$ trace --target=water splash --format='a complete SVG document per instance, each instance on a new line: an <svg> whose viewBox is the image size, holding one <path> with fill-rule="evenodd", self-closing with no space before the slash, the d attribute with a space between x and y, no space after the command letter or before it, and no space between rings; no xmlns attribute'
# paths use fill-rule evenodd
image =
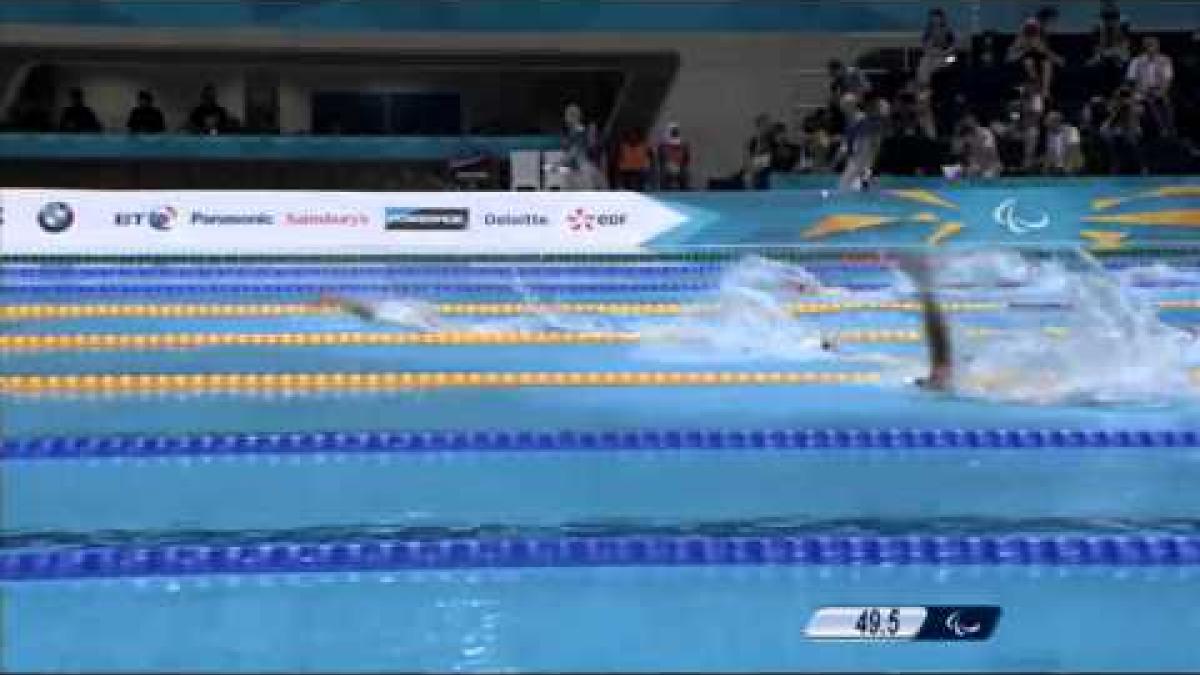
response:
<svg viewBox="0 0 1200 675"><path fill-rule="evenodd" d="M940 294L950 297L968 296L979 299L1002 297L1006 299L1060 295L1066 291L1066 285L1069 281L1062 261L1052 258L1037 258L1026 256L1015 250L980 250L939 257L936 284ZM903 294L914 294L917 289L911 280L898 270L894 270L893 291Z"/></svg>
<svg viewBox="0 0 1200 675"><path fill-rule="evenodd" d="M1040 326L1020 326L984 340L958 343L956 388L960 394L994 400L1039 404L1162 404L1197 395L1188 371L1188 354L1195 341L1192 335L1163 323L1154 310L1126 293L1120 283L1087 254L1077 252L1073 257L1035 266L1032 284L1042 289L1058 289L1056 299L1064 309L1053 318L1065 331L1051 336Z"/></svg>
<svg viewBox="0 0 1200 675"><path fill-rule="evenodd" d="M394 327L400 327L424 331L436 331L445 329L445 322L435 304L415 299L397 299L380 301L374 305L373 310L377 319Z"/></svg>
<svg viewBox="0 0 1200 675"><path fill-rule="evenodd" d="M1188 283L1200 283L1200 271L1195 268L1181 269L1165 263L1160 262L1149 265L1136 266L1119 270L1116 275L1123 287L1129 287L1136 284L1181 282Z"/></svg>
<svg viewBox="0 0 1200 675"><path fill-rule="evenodd" d="M697 304L672 321L643 327L641 355L652 360L684 362L743 361L764 359L813 360L834 358L823 346L825 339L819 326L797 318L789 308L793 302L814 300L814 296L836 294L841 290L823 286L817 277L803 267L781 263L757 256L748 256L732 266L724 275L715 296Z"/></svg>

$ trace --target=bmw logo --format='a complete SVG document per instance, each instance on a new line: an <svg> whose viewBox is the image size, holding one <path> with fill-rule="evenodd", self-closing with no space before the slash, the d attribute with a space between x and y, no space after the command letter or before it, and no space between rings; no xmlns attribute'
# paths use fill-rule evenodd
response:
<svg viewBox="0 0 1200 675"><path fill-rule="evenodd" d="M39 213L37 218L39 226L48 233L60 233L68 229L73 225L75 216L69 205L61 202L54 202L44 206Z"/></svg>

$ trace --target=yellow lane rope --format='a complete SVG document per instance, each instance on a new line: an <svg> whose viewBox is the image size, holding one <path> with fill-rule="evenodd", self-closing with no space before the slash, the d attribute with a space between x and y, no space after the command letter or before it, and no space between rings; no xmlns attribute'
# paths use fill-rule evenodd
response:
<svg viewBox="0 0 1200 675"><path fill-rule="evenodd" d="M314 346L394 346L565 345L630 344L646 339L643 333L616 331L503 331L485 332L446 332L361 333L357 332L271 333L162 333L140 334L62 334L0 335L0 351L109 350L132 350L139 351L227 346L309 347ZM924 340L921 331L907 329L859 329L830 332L827 336L839 343L914 343ZM969 337L985 337L1004 334L1005 330L973 328L966 331ZM1055 337L1065 336L1066 328L1046 327L1042 332Z"/></svg>
<svg viewBox="0 0 1200 675"><path fill-rule="evenodd" d="M878 382L881 376L872 372L405 372L369 373L260 373L21 375L0 376L0 394L138 393L275 392L350 391L377 391L425 388L580 387L644 387L855 384Z"/></svg>
<svg viewBox="0 0 1200 675"><path fill-rule="evenodd" d="M142 350L223 346L280 346L285 347L318 346L483 345L587 345L637 342L640 336L636 333L618 332L561 332L493 332L379 333L335 332L309 333L211 333L0 335L0 351L69 350Z"/></svg>

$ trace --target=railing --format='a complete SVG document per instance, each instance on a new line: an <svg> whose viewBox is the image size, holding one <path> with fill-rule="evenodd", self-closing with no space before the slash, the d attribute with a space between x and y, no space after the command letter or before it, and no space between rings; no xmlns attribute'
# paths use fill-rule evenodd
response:
<svg viewBox="0 0 1200 675"><path fill-rule="evenodd" d="M427 31L743 31L867 32L919 30L930 7L945 6L953 24L961 28L1014 26L1043 3L1020 0L842 0L834 1L804 0L553 0L359 0L349 3L320 0L6 0L0 4L0 23L65 24L138 28L153 26L203 29L251 27L296 30ZM1159 28L1197 25L1196 3L1185 0L1141 0L1124 4L1139 28ZM1058 3L1062 29L1084 29L1095 23L1100 2Z"/></svg>
<svg viewBox="0 0 1200 675"><path fill-rule="evenodd" d="M507 157L511 151L559 148L559 139L553 136L384 137L310 136L287 135L279 136L230 135L226 136L94 134L39 134L11 133L0 135L0 158L11 159L269 159L296 160L441 160L478 153Z"/></svg>

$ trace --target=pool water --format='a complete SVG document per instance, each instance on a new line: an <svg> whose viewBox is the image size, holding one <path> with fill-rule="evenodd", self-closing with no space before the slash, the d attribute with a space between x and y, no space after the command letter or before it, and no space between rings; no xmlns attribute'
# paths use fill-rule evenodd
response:
<svg viewBox="0 0 1200 675"><path fill-rule="evenodd" d="M793 259L835 292L786 298L794 316L728 314L728 280L745 260L646 258L515 262L10 264L0 288L0 384L5 442L1 471L3 634L0 668L15 670L820 670L1189 670L1200 666L1188 638L1200 629L1199 529L1200 406L1187 391L1155 405L1025 405L945 396L909 387L904 379L924 366L919 317L895 272L865 261ZM993 638L985 642L871 644L809 641L804 626L820 606L999 605L1004 613ZM1002 340L1013 328L1055 327L1064 315L1025 287L968 285L947 291L953 323L970 340ZM1129 294L1176 328L1200 323L1196 258L1184 256L1104 261ZM437 316L433 330L373 323L304 305L326 292L368 301L399 300ZM351 542L461 542L468 554L397 563L300 555ZM499 541L590 542L577 557L517 558L517 544L487 548ZM937 546L982 546L981 540L1024 541L1016 558L987 549L940 563L921 552ZM708 554L659 559L640 548L669 542L704 542ZM834 547L816 557L763 555L798 537ZM171 563L179 546L224 558L207 568ZM841 337L840 356L799 344L815 333ZM680 341L670 337L699 326L715 330ZM1120 275L1159 264L1153 279Z"/></svg>

